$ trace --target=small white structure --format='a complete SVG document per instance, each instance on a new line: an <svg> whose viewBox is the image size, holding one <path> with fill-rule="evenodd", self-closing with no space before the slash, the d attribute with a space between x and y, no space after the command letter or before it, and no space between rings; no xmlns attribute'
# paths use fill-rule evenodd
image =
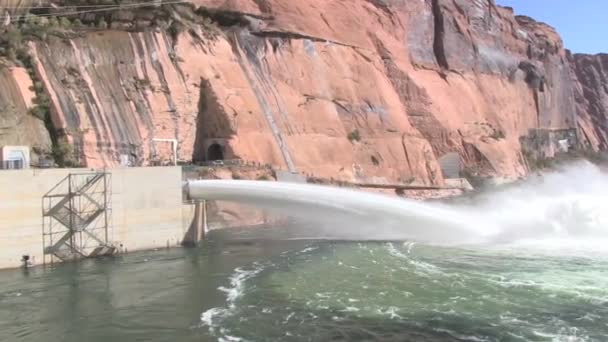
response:
<svg viewBox="0 0 608 342"><path fill-rule="evenodd" d="M4 146L0 148L0 169L30 169L30 148L27 146Z"/></svg>
<svg viewBox="0 0 608 342"><path fill-rule="evenodd" d="M278 170L280 171L276 171L277 180L280 182L299 183L306 183L306 177L298 173L294 173L287 171L282 171Z"/></svg>
<svg viewBox="0 0 608 342"><path fill-rule="evenodd" d="M120 157L120 166L123 167L131 167L132 165L129 155L123 154L121 154Z"/></svg>

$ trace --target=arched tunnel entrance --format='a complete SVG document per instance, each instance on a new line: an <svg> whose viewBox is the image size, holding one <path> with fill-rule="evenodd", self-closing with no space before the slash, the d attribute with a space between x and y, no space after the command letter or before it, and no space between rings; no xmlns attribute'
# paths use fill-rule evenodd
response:
<svg viewBox="0 0 608 342"><path fill-rule="evenodd" d="M224 153L223 148L220 144L216 143L212 143L208 148L207 151L207 160L210 161L224 160Z"/></svg>

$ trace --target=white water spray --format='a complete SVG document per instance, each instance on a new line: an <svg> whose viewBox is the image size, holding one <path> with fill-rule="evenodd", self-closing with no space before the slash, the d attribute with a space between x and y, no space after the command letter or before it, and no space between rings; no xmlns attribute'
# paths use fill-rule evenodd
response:
<svg viewBox="0 0 608 342"><path fill-rule="evenodd" d="M491 225L496 230L490 242L524 245L549 250L595 252L603 253L608 250L608 175L595 166L587 162L580 162L563 168L556 172L546 174L540 177L533 177L523 184L501 191L484 194L470 204L453 208L471 217L478 217L482 224L477 226L477 230L482 230Z"/></svg>
<svg viewBox="0 0 608 342"><path fill-rule="evenodd" d="M347 189L305 184L255 181L209 180L191 182L187 185L190 198L221 200L238 202L293 216L323 226L321 238L352 240L400 240L409 239L429 242L448 243L458 236L475 237L470 229L467 218L456 211L419 202Z"/></svg>
<svg viewBox="0 0 608 342"><path fill-rule="evenodd" d="M579 243L582 249L591 244L599 249L604 249L604 242L608 242L608 176L589 163L580 163L508 189L483 195L467 204L453 205L434 203L426 203L346 189L303 184L249 181L214 180L189 182L187 186L190 196L194 198L235 201L285 213L322 224L324 237L340 239L388 240L410 240L436 244L479 244L542 243L548 246L554 243L561 247Z"/></svg>

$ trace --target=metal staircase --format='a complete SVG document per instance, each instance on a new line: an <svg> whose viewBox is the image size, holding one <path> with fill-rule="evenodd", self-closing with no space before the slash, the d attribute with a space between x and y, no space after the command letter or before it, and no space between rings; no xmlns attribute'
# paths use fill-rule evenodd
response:
<svg viewBox="0 0 608 342"><path fill-rule="evenodd" d="M58 260L63 261L110 255L115 254L117 250L108 240L111 215L111 174L104 172L92 173L70 174L43 196L43 245L46 264L48 255L51 263Z"/></svg>

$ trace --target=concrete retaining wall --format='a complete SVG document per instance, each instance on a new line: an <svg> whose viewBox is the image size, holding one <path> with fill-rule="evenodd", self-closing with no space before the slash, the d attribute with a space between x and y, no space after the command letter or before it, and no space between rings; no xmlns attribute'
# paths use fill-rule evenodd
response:
<svg viewBox="0 0 608 342"><path fill-rule="evenodd" d="M182 205L181 177L181 167L169 167L167 168L126 168L109 170L112 175L112 228L110 232L111 240L118 246L122 245L122 250L131 251L180 245L187 231L192 218L188 218L190 211ZM31 169L27 170L0 170L0 268L20 267L22 255L30 255L35 264L41 264L43 260L42 225L42 196L70 173L80 173L88 171L81 169Z"/></svg>

